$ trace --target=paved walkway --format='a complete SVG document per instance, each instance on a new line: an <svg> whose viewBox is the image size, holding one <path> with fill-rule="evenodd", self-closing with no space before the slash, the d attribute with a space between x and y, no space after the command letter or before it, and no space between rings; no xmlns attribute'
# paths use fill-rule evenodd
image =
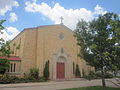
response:
<svg viewBox="0 0 120 90"><path fill-rule="evenodd" d="M13 84L0 84L0 90L58 90L68 88L72 88L83 87L90 86L94 86L98 85L101 86L101 80L100 79L96 80L92 80L90 81L82 79L78 80L80 79L76 80L72 80L68 81L70 80L64 81L52 81L48 82L34 83L27 83ZM107 86L113 87L117 87L115 85L110 82L107 82ZM113 79L109 79L114 82L116 81Z"/></svg>

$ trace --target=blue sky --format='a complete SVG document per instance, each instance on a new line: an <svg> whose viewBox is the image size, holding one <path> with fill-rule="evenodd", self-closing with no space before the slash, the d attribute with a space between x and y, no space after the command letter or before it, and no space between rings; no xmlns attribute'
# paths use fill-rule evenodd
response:
<svg viewBox="0 0 120 90"><path fill-rule="evenodd" d="M13 38L25 28L27 28L39 26L44 25L59 24L60 22L60 18L61 16L64 18L63 23L67 26L72 29L74 29L76 24L79 21L77 20L83 19L87 21L89 21L96 17L100 14L104 14L107 12L113 12L119 14L120 14L120 8L119 3L120 5L120 0L0 0L0 19L6 19L7 21L3 24L6 28L3 35L0 36L7 39L6 40L12 39Z"/></svg>

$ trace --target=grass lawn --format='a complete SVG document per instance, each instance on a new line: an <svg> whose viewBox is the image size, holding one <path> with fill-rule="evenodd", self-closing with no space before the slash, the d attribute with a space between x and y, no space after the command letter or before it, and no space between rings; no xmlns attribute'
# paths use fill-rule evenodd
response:
<svg viewBox="0 0 120 90"><path fill-rule="evenodd" d="M107 87L103 89L103 87L99 86L92 86L90 87L85 87L77 88L65 89L62 90L120 90L120 88L115 88Z"/></svg>

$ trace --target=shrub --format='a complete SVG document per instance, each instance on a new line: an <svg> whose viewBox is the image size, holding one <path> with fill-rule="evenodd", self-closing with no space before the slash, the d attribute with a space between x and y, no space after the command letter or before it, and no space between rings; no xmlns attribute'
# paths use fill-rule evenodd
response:
<svg viewBox="0 0 120 90"><path fill-rule="evenodd" d="M7 69L8 71L10 63L9 60L5 59L0 59L0 74L4 74L6 71Z"/></svg>
<svg viewBox="0 0 120 90"><path fill-rule="evenodd" d="M80 74L80 72L79 67L77 63L76 65L75 76L78 77L82 76Z"/></svg>
<svg viewBox="0 0 120 90"><path fill-rule="evenodd" d="M97 72L94 74L98 77L102 77L102 73L101 72Z"/></svg>
<svg viewBox="0 0 120 90"><path fill-rule="evenodd" d="M83 76L82 77L86 76L85 75L85 72L83 68L82 72Z"/></svg>
<svg viewBox="0 0 120 90"><path fill-rule="evenodd" d="M10 76L5 74L6 75L1 76L0 81L1 84L7 84L12 82Z"/></svg>
<svg viewBox="0 0 120 90"><path fill-rule="evenodd" d="M15 76L11 76L6 74L0 77L0 84L4 84L15 83L22 83L35 82L41 82L45 81L45 78L43 77L39 77L36 79L32 77L29 77L31 76L20 78Z"/></svg>
<svg viewBox="0 0 120 90"><path fill-rule="evenodd" d="M15 83L19 81L19 78L15 76L11 76L6 74L2 76L1 75L0 82L2 84Z"/></svg>
<svg viewBox="0 0 120 90"><path fill-rule="evenodd" d="M38 79L39 75L39 70L35 68L31 68L33 69L30 69L30 71L28 79Z"/></svg>
<svg viewBox="0 0 120 90"><path fill-rule="evenodd" d="M89 74L90 76L94 76L95 74L95 72L94 71L90 71Z"/></svg>
<svg viewBox="0 0 120 90"><path fill-rule="evenodd" d="M39 77L39 81L42 82L44 82L46 80L45 77Z"/></svg>
<svg viewBox="0 0 120 90"><path fill-rule="evenodd" d="M97 76L96 76L94 71L90 71L88 76L85 76L86 79L91 80L93 79L97 79Z"/></svg>
<svg viewBox="0 0 120 90"><path fill-rule="evenodd" d="M113 75L109 73L105 73L105 78L113 78Z"/></svg>
<svg viewBox="0 0 120 90"><path fill-rule="evenodd" d="M105 78L113 78L113 75L109 73L105 73ZM102 73L100 72L96 72L98 73L95 73L98 78L101 78L102 77Z"/></svg>
<svg viewBox="0 0 120 90"><path fill-rule="evenodd" d="M102 73L101 72L97 72L95 73L92 71L90 71L89 75L83 77L89 80L95 79L99 79L102 78ZM105 73L105 78L113 78L113 75L109 73Z"/></svg>
<svg viewBox="0 0 120 90"><path fill-rule="evenodd" d="M49 78L49 61L47 61L45 65L45 66L44 70L43 75L47 81Z"/></svg>

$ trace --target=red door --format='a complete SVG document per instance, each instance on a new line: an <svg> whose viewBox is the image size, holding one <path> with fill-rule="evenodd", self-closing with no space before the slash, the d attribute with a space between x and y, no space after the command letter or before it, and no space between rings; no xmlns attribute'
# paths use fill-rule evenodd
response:
<svg viewBox="0 0 120 90"><path fill-rule="evenodd" d="M65 64L60 62L58 63L57 64L57 77L58 79L62 79L65 78Z"/></svg>

